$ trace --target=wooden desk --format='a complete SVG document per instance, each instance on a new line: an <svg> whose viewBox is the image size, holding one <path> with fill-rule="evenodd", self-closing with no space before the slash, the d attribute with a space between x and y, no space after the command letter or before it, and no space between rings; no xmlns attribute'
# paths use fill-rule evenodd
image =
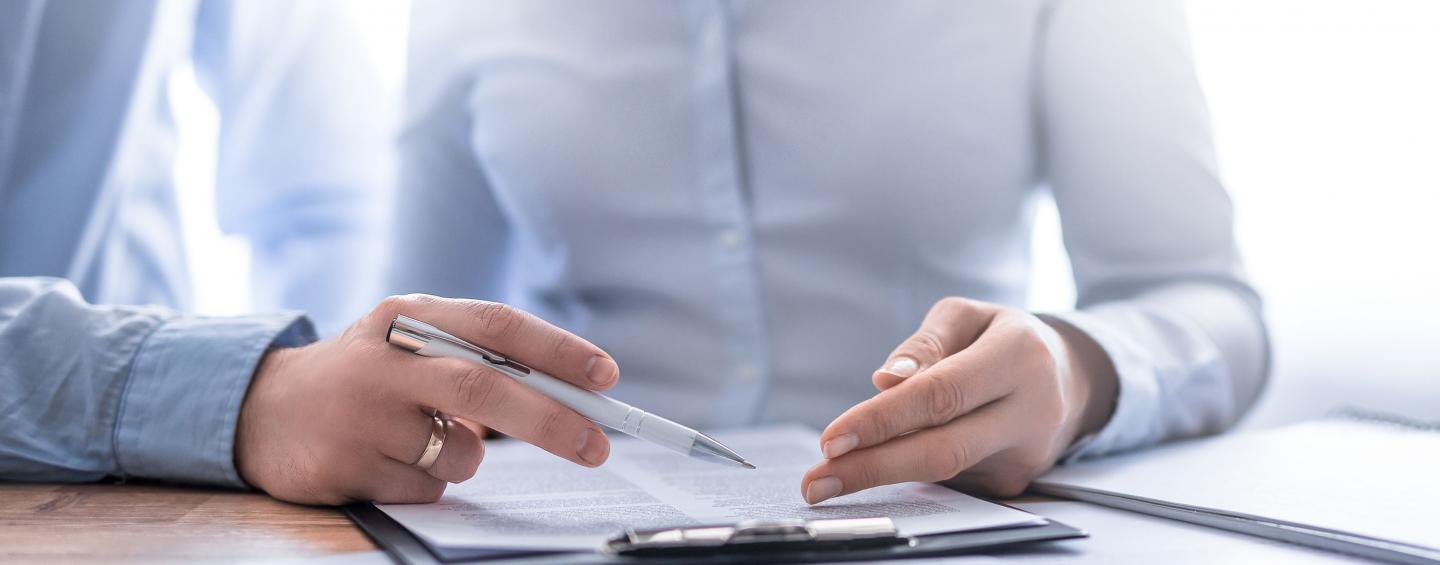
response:
<svg viewBox="0 0 1440 565"><path fill-rule="evenodd" d="M106 561L155 562L235 561L310 556L372 550L376 547L337 509L307 507L280 502L260 494L150 485L35 485L0 483L0 562Z"/></svg>

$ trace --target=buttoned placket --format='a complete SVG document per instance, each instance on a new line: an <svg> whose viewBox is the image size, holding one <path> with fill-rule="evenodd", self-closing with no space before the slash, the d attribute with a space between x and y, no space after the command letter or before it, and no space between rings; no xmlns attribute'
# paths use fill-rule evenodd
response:
<svg viewBox="0 0 1440 565"><path fill-rule="evenodd" d="M742 149L740 110L735 73L731 4L722 0L695 0L690 3L690 15L695 103L697 184L703 216L712 235L714 283L719 301L716 310L728 339L729 366L714 368L725 385L712 410L712 419L736 424L753 422L758 416L769 382L769 352L762 311L752 219L747 196L744 154Z"/></svg>

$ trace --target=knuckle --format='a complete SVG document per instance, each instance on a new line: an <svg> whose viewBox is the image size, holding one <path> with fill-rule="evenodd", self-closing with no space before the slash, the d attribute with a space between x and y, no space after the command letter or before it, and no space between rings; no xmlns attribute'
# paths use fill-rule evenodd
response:
<svg viewBox="0 0 1440 565"><path fill-rule="evenodd" d="M900 346L891 356L906 356L915 360L924 368L934 365L941 359L945 359L945 343L935 331L926 327L922 327L906 340Z"/></svg>
<svg viewBox="0 0 1440 565"><path fill-rule="evenodd" d="M567 419L561 411L557 410L550 410L543 413L535 423L535 438L547 438L560 437L559 435L566 426Z"/></svg>
<svg viewBox="0 0 1440 565"><path fill-rule="evenodd" d="M383 316L400 312L407 304L408 297L400 295L391 295L381 300L375 311Z"/></svg>
<svg viewBox="0 0 1440 565"><path fill-rule="evenodd" d="M569 354L576 349L575 338L570 334L566 332L557 332L553 338L550 349L550 355L553 360L560 360L566 358Z"/></svg>
<svg viewBox="0 0 1440 565"><path fill-rule="evenodd" d="M1055 354L1047 340L1039 334L1039 330L1027 328L1017 340L1022 354L1039 364L1039 368L1052 373L1056 367Z"/></svg>
<svg viewBox="0 0 1440 565"><path fill-rule="evenodd" d="M392 295L385 298L381 301L375 311L391 316L412 308L433 304L441 300L437 297L425 294L414 293L403 295Z"/></svg>
<svg viewBox="0 0 1440 565"><path fill-rule="evenodd" d="M995 324L1014 349L1016 354L1033 359L1048 358L1053 359L1055 352L1052 342L1058 342L1060 337L1051 327L1037 317L1027 313L1021 312L1014 315L1003 315Z"/></svg>
<svg viewBox="0 0 1440 565"><path fill-rule="evenodd" d="M971 301L962 297L950 296L938 301L932 309L932 313L948 316L953 316L962 314L971 307Z"/></svg>
<svg viewBox="0 0 1440 565"><path fill-rule="evenodd" d="M857 418L851 421L858 423L857 432L865 443L880 442L900 434L903 430L898 430L901 426L888 414L882 412L878 414L873 413L861 418Z"/></svg>
<svg viewBox="0 0 1440 565"><path fill-rule="evenodd" d="M523 321L523 315L519 310L508 304L484 301L475 301L468 304L467 308L480 322L481 329L490 337L500 339L506 339L514 337L518 332Z"/></svg>
<svg viewBox="0 0 1440 565"><path fill-rule="evenodd" d="M463 405L472 407L497 404L502 400L496 397L503 394L502 390L498 385L499 381L485 370L477 367L475 368L468 368L455 379L455 398L460 401Z"/></svg>
<svg viewBox="0 0 1440 565"><path fill-rule="evenodd" d="M951 445L927 450L923 460L922 467L928 481L942 481L950 479L958 475L966 469L969 465L968 449L963 442L955 442Z"/></svg>
<svg viewBox="0 0 1440 565"><path fill-rule="evenodd" d="M946 423L962 413L965 407L965 393L962 387L949 378L933 377L928 380L927 394L929 423L933 426Z"/></svg>
<svg viewBox="0 0 1440 565"><path fill-rule="evenodd" d="M432 305L443 304L445 299L437 296L420 293L411 293L402 297L409 303L419 305L423 305L427 306Z"/></svg>
<svg viewBox="0 0 1440 565"><path fill-rule="evenodd" d="M442 301L439 297L422 294L408 294L404 295L391 295L381 300L377 305L363 320L367 326L371 327L388 325L396 316L404 314L413 315L419 315L421 310ZM360 330L356 326L352 326L346 331L347 335L353 330Z"/></svg>
<svg viewBox="0 0 1440 565"><path fill-rule="evenodd" d="M850 477L846 477L842 482L847 488L847 490L854 491L870 488L881 485L882 481L881 473L878 467L879 463L867 465L857 465L853 466Z"/></svg>
<svg viewBox="0 0 1440 565"><path fill-rule="evenodd" d="M408 296L393 295L382 299L370 313L363 318L364 324L358 324L373 327L387 324L398 315L410 310ZM347 335L358 328L352 326L345 331Z"/></svg>
<svg viewBox="0 0 1440 565"><path fill-rule="evenodd" d="M931 329L921 329L912 336L908 353L923 363L933 363L945 357L945 350L942 339Z"/></svg>

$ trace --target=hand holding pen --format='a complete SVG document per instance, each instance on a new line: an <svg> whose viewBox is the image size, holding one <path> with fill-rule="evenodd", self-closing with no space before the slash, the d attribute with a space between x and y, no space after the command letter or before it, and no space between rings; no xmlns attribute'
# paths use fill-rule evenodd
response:
<svg viewBox="0 0 1440 565"><path fill-rule="evenodd" d="M713 463L754 469L755 467L737 453L702 433L669 420L551 376L497 352L473 344L419 320L400 314L392 323L386 338L390 343L423 356L463 359L495 370L561 403L597 423L688 456ZM442 451L443 435L434 436L421 461ZM443 420L435 414L437 425Z"/></svg>
<svg viewBox="0 0 1440 565"><path fill-rule="evenodd" d="M558 456L585 466L596 466L607 460L610 445L602 427L556 400L487 365L461 359L425 357L385 343L392 323L402 313L425 319L463 339L481 343L526 361L528 366L581 389L596 391L611 388L619 378L615 361L595 345L518 309L496 303L412 295L388 299L338 337L297 348L276 348L266 352L245 395L234 440L235 466L244 481L281 499L305 503L336 504L357 500L388 502L426 502L438 499L448 482L462 482L473 475L482 459L481 425L538 446ZM455 419L436 417L436 410Z"/></svg>

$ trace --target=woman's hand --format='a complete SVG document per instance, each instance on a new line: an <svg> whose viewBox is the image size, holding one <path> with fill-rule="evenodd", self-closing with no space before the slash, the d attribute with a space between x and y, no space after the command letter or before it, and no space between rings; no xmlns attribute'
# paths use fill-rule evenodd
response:
<svg viewBox="0 0 1440 565"><path fill-rule="evenodd" d="M526 313L501 304L417 295L390 298L337 338L294 349L273 349L262 360L241 409L236 437L236 466L245 481L277 498L300 503L337 504L358 499L391 502L424 502L439 499L447 482L461 482L474 475L483 453L483 425L585 466L598 466L608 458L609 442L599 426L557 402L488 367L456 359L423 357L385 343L389 324L399 313L429 322L461 338L520 358L540 370L593 391L610 388L619 380L617 364L598 347ZM413 466L424 450L432 429L431 411L436 409L453 417L438 459L426 470Z"/></svg>
<svg viewBox="0 0 1440 565"><path fill-rule="evenodd" d="M917 332L893 351L884 366L871 377L880 393L848 410L829 425L820 438L826 460L810 470L802 481L802 494L810 504L876 486L911 481L947 481L960 488L994 496L1014 496L1025 490L1031 480L1050 468L1074 439L1102 428L1113 409L1117 388L1115 373L1103 351L1083 333L1058 320L1049 324L1029 313L992 304L950 297L935 304Z"/></svg>

